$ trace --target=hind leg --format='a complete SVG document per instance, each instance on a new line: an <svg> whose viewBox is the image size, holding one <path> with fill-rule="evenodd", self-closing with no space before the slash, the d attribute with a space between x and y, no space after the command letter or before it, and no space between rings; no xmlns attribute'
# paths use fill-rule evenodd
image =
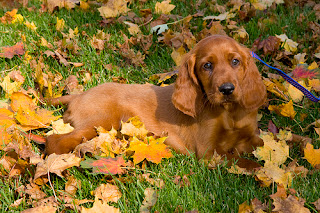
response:
<svg viewBox="0 0 320 213"><path fill-rule="evenodd" d="M58 154L62 154L67 153L73 150L78 145L82 142L84 138L88 139L88 140L96 136L97 134L95 128L87 128L85 129L76 129L73 131L69 133L65 134L54 134L47 137L46 145L45 149L45 153L49 155L50 154L54 153Z"/></svg>

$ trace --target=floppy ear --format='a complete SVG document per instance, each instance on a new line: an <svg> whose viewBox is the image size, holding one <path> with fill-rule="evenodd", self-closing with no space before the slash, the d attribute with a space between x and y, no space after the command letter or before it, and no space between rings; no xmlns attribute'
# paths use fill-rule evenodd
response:
<svg viewBox="0 0 320 213"><path fill-rule="evenodd" d="M195 74L195 64L196 58L195 54L188 54L185 58L182 64L179 69L178 77L175 84L175 88L172 97L172 101L176 108L188 115L195 117L197 113L197 109L200 102L198 98L201 98L200 94L201 90L197 78Z"/></svg>
<svg viewBox="0 0 320 213"><path fill-rule="evenodd" d="M263 82L260 74L252 56L250 54L248 49L247 52L247 64L246 69L244 73L244 76L241 87L243 95L241 102L242 102L243 107L250 110L259 108L265 102L266 98L266 88Z"/></svg>

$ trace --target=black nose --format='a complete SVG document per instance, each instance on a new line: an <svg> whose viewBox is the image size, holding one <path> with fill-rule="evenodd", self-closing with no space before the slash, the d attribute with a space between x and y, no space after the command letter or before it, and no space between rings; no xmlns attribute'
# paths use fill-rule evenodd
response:
<svg viewBox="0 0 320 213"><path fill-rule="evenodd" d="M235 88L235 86L231 83L225 83L223 84L218 88L220 92L224 95L228 95L232 94Z"/></svg>

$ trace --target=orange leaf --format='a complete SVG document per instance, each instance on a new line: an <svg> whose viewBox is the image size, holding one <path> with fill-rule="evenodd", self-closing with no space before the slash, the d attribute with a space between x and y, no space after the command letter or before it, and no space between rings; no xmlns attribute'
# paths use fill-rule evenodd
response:
<svg viewBox="0 0 320 213"><path fill-rule="evenodd" d="M129 146L128 151L135 151L134 155L133 156L133 160L134 164L138 164L139 163L145 159L152 162L157 164L161 162L162 158L168 158L172 157L172 153L171 152L165 144L163 143L166 138L166 137L155 139L151 136L152 137L147 137L144 142L139 140L138 138L134 137L130 143L130 148Z"/></svg>
<svg viewBox="0 0 320 213"><path fill-rule="evenodd" d="M304 148L304 156L305 156L304 158L314 167L319 164L320 164L320 149L314 149L313 145L309 143L306 146L305 150Z"/></svg>
<svg viewBox="0 0 320 213"><path fill-rule="evenodd" d="M1 54L0 52L0 57L3 57L11 59L12 58L16 55L23 55L25 52L23 45L23 43L21 42L19 42L14 45L9 47L2 47Z"/></svg>
<svg viewBox="0 0 320 213"><path fill-rule="evenodd" d="M125 161L124 161L123 157L111 158L98 157L97 160L93 159L88 159L80 163L81 167L84 168L93 168L93 172L94 174L98 173L107 174L120 174L124 172L122 168L121 167L126 165Z"/></svg>

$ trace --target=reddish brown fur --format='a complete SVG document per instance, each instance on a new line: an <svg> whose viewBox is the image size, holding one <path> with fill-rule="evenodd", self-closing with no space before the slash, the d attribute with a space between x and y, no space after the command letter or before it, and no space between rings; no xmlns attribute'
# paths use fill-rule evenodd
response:
<svg viewBox="0 0 320 213"><path fill-rule="evenodd" d="M102 84L79 95L66 96L51 100L52 105L67 104L68 108L64 115L65 122L70 122L76 129L71 133L59 135L52 135L47 138L46 149L47 154L55 153L59 154L70 152L85 138L89 140L96 135L95 127L101 126L106 129L119 128L121 119L125 121L130 117L138 115L145 124L147 129L157 134L169 133L166 143L178 152L186 154L193 151L198 158L210 158L215 151L230 158L239 158L239 154L252 151L255 146L262 145L261 139L256 135L257 129L257 124L256 120L258 107L264 103L266 96L266 91L257 68L247 48L241 46L231 38L222 36L211 36L200 41L188 55L179 70L179 74L176 84L165 87L160 87L148 84L142 85L135 84L127 85L112 83ZM230 95L224 95L217 89L223 84L229 82L235 86L234 92ZM212 73L202 67L208 61L214 65ZM244 159L239 159L240 166L253 167ZM240 65L235 67L230 64L234 57L240 61Z"/></svg>

